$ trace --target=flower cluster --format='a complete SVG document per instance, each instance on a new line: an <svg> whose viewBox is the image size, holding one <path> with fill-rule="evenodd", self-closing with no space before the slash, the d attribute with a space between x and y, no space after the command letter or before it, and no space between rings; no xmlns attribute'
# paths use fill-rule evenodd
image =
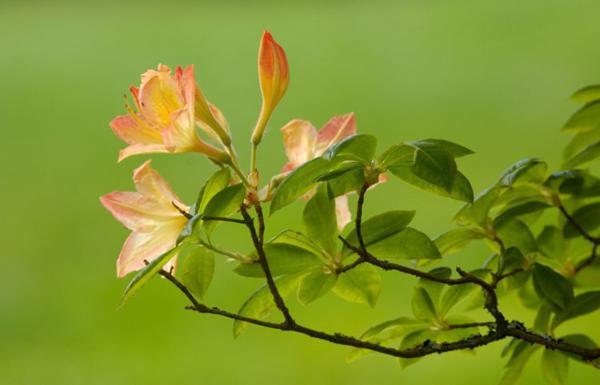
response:
<svg viewBox="0 0 600 385"><path fill-rule="evenodd" d="M319 131L307 120L293 119L281 129L288 162L282 169L282 174L275 177L262 189L258 189L258 180L254 163L247 175L241 170L232 142L231 131L223 113L214 105L208 101L196 83L193 64L184 69L178 66L174 72L167 65L159 64L157 69L151 69L142 74L140 87L130 87L134 107L126 103L126 114L115 117L109 124L115 135L129 145L119 152L119 161L134 155L157 153L178 153L193 152L201 154L220 166L229 167L235 175L227 184L243 183L246 189L247 201L258 200L263 201L271 199L268 193L274 182L298 167L323 154L327 148L356 133L355 117L352 113L333 117ZM119 277L141 269L147 264L175 246L177 239L188 221L190 207L181 202L161 175L149 165L149 160L134 171L133 178L137 192L112 192L100 198L102 204L126 227L132 231L122 248L117 261L117 273ZM262 96L262 105L251 139L254 149L260 142L270 117L287 90L289 79L289 68L285 52L269 32L265 32L259 45L258 64L259 83ZM336 198L338 225L342 228L351 220L346 195L344 195ZM176 256L169 263L174 268Z"/></svg>

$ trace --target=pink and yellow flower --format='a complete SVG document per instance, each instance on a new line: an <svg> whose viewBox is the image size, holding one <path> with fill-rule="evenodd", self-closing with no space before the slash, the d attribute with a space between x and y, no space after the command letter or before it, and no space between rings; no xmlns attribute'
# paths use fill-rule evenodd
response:
<svg viewBox="0 0 600 385"><path fill-rule="evenodd" d="M150 69L141 76L140 88L132 87L130 89L137 111L127 105L127 114L116 117L110 123L110 127L119 138L126 142L129 146L119 152L119 161L132 155L150 153L164 153L199 152L220 162L227 162L229 158L227 154L200 139L196 130L196 124L228 145L229 135L223 124L222 114L213 106L208 103L195 83L193 66L189 66L184 70L178 66L173 76L171 69L164 65L159 65L157 70Z"/></svg>
<svg viewBox="0 0 600 385"><path fill-rule="evenodd" d="M142 269L145 265L145 261L151 261L174 247L178 236L188 221L176 207L188 211L188 207L180 201L160 174L150 166L150 161L148 161L134 171L133 178L137 192L112 192L101 197L100 201L124 226L132 231L123 246L117 260L117 276L122 277L131 272ZM176 256L166 266L173 266Z"/></svg>
<svg viewBox="0 0 600 385"><path fill-rule="evenodd" d="M274 109L286 92L289 82L289 68L286 55L282 47L276 42L268 31L265 31L262 38L259 49L258 62L259 82L262 95L262 105L261 110L257 124L252 136L252 143L256 144L260 143L267 123Z"/></svg>
<svg viewBox="0 0 600 385"><path fill-rule="evenodd" d="M340 116L335 116L328 121L319 131L308 120L295 119L286 124L282 129L285 151L288 159L288 163L283 168L282 172L287 173L307 162L322 155L332 145L356 133L356 123L354 113L350 113ZM348 206L348 200L346 194L335 198L337 223L340 231L351 221L351 213Z"/></svg>

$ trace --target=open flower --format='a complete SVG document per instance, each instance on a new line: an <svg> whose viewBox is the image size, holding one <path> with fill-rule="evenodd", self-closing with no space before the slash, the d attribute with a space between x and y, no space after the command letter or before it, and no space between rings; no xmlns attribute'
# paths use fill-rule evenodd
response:
<svg viewBox="0 0 600 385"><path fill-rule="evenodd" d="M276 42L268 31L265 31L262 38L259 49L258 61L259 79L260 87L262 95L262 105L261 110L257 124L252 136L252 143L256 144L260 143L267 123L274 109L286 92L289 82L289 68L285 52L281 46Z"/></svg>
<svg viewBox="0 0 600 385"><path fill-rule="evenodd" d="M128 147L120 151L119 161L136 154L170 152L174 153L189 152L200 152L211 158L221 162L227 162L228 158L227 154L206 143L199 138L196 129L197 119L201 124L199 125L219 138L228 137L228 133L220 125L213 113L218 111L206 101L196 86L194 78L193 66L189 66L184 70L178 66L173 76L170 68L164 65L159 65L157 70L152 69L141 75L141 84L140 88L132 87L130 89L137 111L130 106L126 106L128 114L116 117L110 122L110 126L118 137L127 143ZM218 116L222 117L219 111Z"/></svg>
<svg viewBox="0 0 600 385"><path fill-rule="evenodd" d="M285 152L288 158L288 162L284 167L282 172L287 173L307 162L322 155L330 146L356 133L356 121L353 113L333 117L318 131L309 121L297 119L291 121L282 128ZM351 213L348 206L348 200L346 194L335 198L337 223L340 231L351 221Z"/></svg>
<svg viewBox="0 0 600 385"><path fill-rule="evenodd" d="M145 265L145 261L151 261L174 247L178 236L188 221L177 208L184 210L189 210L172 191L169 185L156 170L150 167L150 161L148 161L134 171L133 180L136 186L137 192L112 192L101 197L100 201L123 225L132 231L123 246L117 260L117 276L122 277L131 272L142 269ZM176 256L169 263L172 267Z"/></svg>
<svg viewBox="0 0 600 385"><path fill-rule="evenodd" d="M322 155L330 146L352 135L356 134L356 123L354 113L349 113L344 115L332 117L319 131L308 120L295 119L286 124L281 130L283 134L284 148L289 161L284 167L284 172L290 171L311 160Z"/></svg>

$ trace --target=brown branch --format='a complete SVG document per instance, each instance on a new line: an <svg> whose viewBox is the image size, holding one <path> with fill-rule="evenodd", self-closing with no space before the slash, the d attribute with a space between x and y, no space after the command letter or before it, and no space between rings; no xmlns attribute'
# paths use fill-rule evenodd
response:
<svg viewBox="0 0 600 385"><path fill-rule="evenodd" d="M510 322L504 330L495 328L496 324L487 322L456 325L450 325L451 328L463 328L485 326L491 329L486 335L477 334L458 341L437 343L426 341L413 347L405 349L397 349L389 347L337 333L332 334L306 327L296 323L275 323L244 316L214 307L209 307L198 302L185 286L170 273L162 269L159 274L175 285L189 300L193 304L185 308L201 313L216 315L231 319L249 323L267 328L297 333L336 344L369 350L391 356L405 358L416 358L438 353L477 348L506 338L511 337L580 356L583 360L591 361L600 357L600 349L588 349L584 348L529 331L518 322Z"/></svg>
<svg viewBox="0 0 600 385"><path fill-rule="evenodd" d="M566 209L560 201L557 206L558 208L565 217L575 228L584 238L595 245L600 244L600 237L595 237L588 233L575 219Z"/></svg>
<svg viewBox="0 0 600 385"><path fill-rule="evenodd" d="M268 286L276 306L284 316L286 324L294 325L295 323L276 285L269 266L263 246L264 232L264 217L259 204L255 206L259 223L259 231L257 231L253 220L244 206L241 207L241 213L250 232L251 237L259 258L258 260L265 275Z"/></svg>
<svg viewBox="0 0 600 385"><path fill-rule="evenodd" d="M597 249L599 245L600 244L594 244L592 248L592 252L590 257L584 260L578 265L576 266L575 271L576 273L580 271L586 267L590 265L596 260L597 256Z"/></svg>
<svg viewBox="0 0 600 385"><path fill-rule="evenodd" d="M410 358L422 357L430 354L447 352L456 350L471 349L510 337L576 355L587 361L591 361L600 358L600 349L588 349L530 331L519 322L508 322L498 308L498 299L494 288L499 281L522 270L516 269L508 273L495 275L492 284L457 267L460 278L443 278L415 269L384 260L379 260L368 252L362 235L362 208L368 184L360 190L356 218L356 231L360 247L355 247L342 238L346 246L358 254L358 258L354 262L339 269L338 274L345 272L363 263L368 263L385 270L394 270L420 278L448 285L475 284L481 288L486 299L484 306L494 318L496 322L478 322L454 325L448 325L449 328L489 327L490 331L484 335L477 334L458 341L437 343L428 340L414 347L406 349L397 349L389 347L337 333L331 334L300 325L294 321L274 282L263 247L265 226L263 213L259 204L255 206L259 223L258 232L246 208L242 206L241 211L245 224L248 228L275 304L284 316L285 322L275 323L244 316L199 303L187 288L169 272L162 270L158 273L168 279L188 298L192 305L186 308L202 313L212 314L269 328L297 333L336 344L370 350L395 357ZM595 257L597 243L594 248L591 259L587 264L592 263Z"/></svg>

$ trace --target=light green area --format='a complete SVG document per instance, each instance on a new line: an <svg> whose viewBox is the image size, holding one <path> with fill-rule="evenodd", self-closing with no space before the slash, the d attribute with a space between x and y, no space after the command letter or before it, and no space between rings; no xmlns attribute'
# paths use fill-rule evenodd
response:
<svg viewBox="0 0 600 385"><path fill-rule="evenodd" d="M253 327L233 341L231 322L183 311L184 299L167 282L156 279L121 309L117 309L126 281L115 278L115 258L127 233L100 205L97 197L112 190L131 190L131 173L147 156L116 163L118 149L123 147L107 126L109 119L123 112L122 95L144 70L162 62L169 65L195 63L198 81L209 98L224 111L232 128L239 153L245 161L249 154L249 136L260 106L255 57L261 31L268 28L287 50L291 69L291 87L270 124L258 158L264 176L276 172L285 163L278 128L292 118L306 118L321 126L331 115L355 111L360 131L378 136L380 145L433 137L449 139L477 152L458 163L478 191L495 180L504 168L518 159L538 155L557 167L567 137L558 130L576 107L567 97L581 86L600 82L600 52L598 48L600 3L596 0L418 1L239 1L130 3L109 0L96 3L17 1L0 3L0 125L3 145L0 154L0 257L3 267L0 288L0 382L13 385L30 384L183 384L277 385L314 384L494 384L502 373L498 344L478 350L475 356L459 353L430 357L402 371L394 359L372 355L348 365L344 360L350 349ZM357 335L375 323L410 314L411 279L385 273L382 296L374 309L340 302L330 293L305 308L293 300L289 306L302 322ZM417 191L395 179L371 192L366 209L368 217L389 208L418 211L412 224L433 237L450 228L450 217L462 203ZM202 181L212 173L210 163L195 155L154 156L154 166L171 181L183 200L191 204ZM215 278L205 300L235 310L261 284L258 278L240 278L231 272L232 266L217 257ZM285 224L300 230L301 204L295 204L272 215L270 234ZM222 225L216 238L244 251L251 247L245 233L233 225ZM565 331L586 331L600 343L599 314L564 324ZM447 257L450 264L478 265L489 253L481 246ZM588 384L598 380L599 371L572 362L568 384ZM543 384L538 357L525 371L524 384ZM519 305L502 306L512 318L522 315Z"/></svg>

